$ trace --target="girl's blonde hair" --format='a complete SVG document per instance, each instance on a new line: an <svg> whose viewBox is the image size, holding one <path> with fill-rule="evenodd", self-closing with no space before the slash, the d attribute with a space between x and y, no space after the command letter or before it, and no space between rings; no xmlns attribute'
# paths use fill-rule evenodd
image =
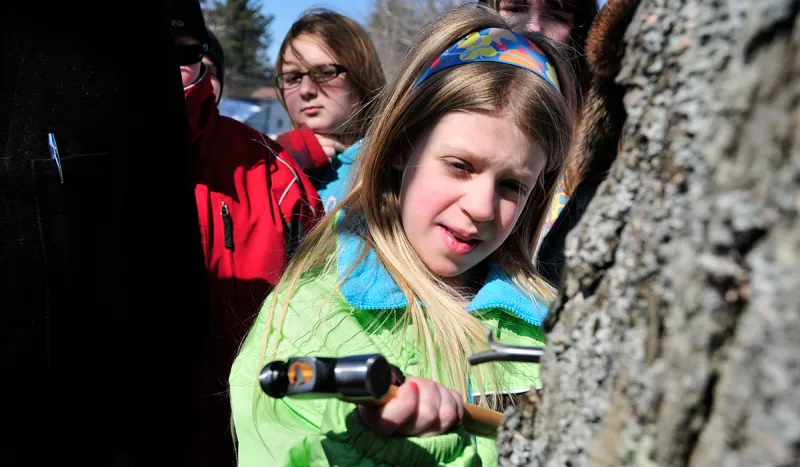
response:
<svg viewBox="0 0 800 467"><path fill-rule="evenodd" d="M366 31L355 21L343 15L324 8L313 8L305 11L292 25L280 46L275 65L275 76L281 75L283 69L285 52L289 49L300 59L304 66L310 66L293 46L295 39L304 35L315 38L337 62L348 70L346 76L359 96L359 106L347 123L340 131L345 140L352 142L363 137L375 98L386 83L385 78L377 52ZM279 90L279 99L285 108L284 91ZM321 85L321 92L325 93L325 88Z"/></svg>
<svg viewBox="0 0 800 467"><path fill-rule="evenodd" d="M415 89L414 84L435 59L451 45L471 32L490 27L509 28L499 15L485 7L473 4L454 9L423 30L400 68L400 72L379 99L380 112L370 127L359 154L351 191L305 239L278 285L269 308L259 369L264 365L268 341L273 337L272 358L276 356L279 334L293 293L302 275L313 268L336 268L336 235L343 229L361 237L364 247L361 258L372 248L404 294L408 304L400 324L414 327L423 359L424 376L439 381L464 394L468 394L468 377L471 373L478 389L486 388L481 375L468 365L468 356L486 346L487 330L475 316L464 311L460 294L445 284L426 267L409 243L401 224L399 195L401 174L392 166L397 157L408 158L416 141L443 116L454 111L480 112L505 117L541 146L547 159L539 181L533 189L514 230L503 245L486 260L500 265L521 289L528 292L532 300L553 299L553 289L536 274L532 255L569 148L575 107L573 83L569 69L543 36L520 32L541 48L555 65L563 95L530 70L494 63L470 63L445 69L433 75ZM341 211L346 215L332 228L332 221ZM277 304L278 292L282 293L283 303Z"/></svg>

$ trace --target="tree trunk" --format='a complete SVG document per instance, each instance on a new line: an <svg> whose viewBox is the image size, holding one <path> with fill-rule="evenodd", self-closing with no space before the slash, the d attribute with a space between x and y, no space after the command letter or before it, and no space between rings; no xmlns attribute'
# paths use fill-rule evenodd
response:
<svg viewBox="0 0 800 467"><path fill-rule="evenodd" d="M549 320L548 346L542 365L543 389L509 415L498 439L502 465L717 465L722 466L797 465L800 449L800 225L800 25L798 0L642 0L625 35L626 54L616 82L626 88L624 104L628 115L622 148L607 178L566 244L567 270Z"/></svg>

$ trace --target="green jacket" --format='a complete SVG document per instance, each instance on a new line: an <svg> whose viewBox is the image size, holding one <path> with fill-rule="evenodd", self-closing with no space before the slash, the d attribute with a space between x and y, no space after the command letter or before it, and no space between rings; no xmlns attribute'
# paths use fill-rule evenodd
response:
<svg viewBox="0 0 800 467"><path fill-rule="evenodd" d="M264 350L265 324L272 299L270 295L261 311L232 368L229 381L240 467L267 466L365 466L403 465L414 466L441 465L452 466L497 465L496 439L472 436L459 429L443 435L423 438L378 436L362 423L354 405L333 399L318 400L272 399L261 393L258 381L260 354L266 352L263 364L268 363L275 341L272 337ZM361 242L354 235L340 233L337 254L337 268L316 268L303 275L289 304L278 346L277 358L282 360L295 356L321 356L336 357L379 352L407 375L421 375L423 362L411 329L394 329L395 320L403 313L407 302L388 272L380 265L374 252L369 252L339 287L340 280L357 260ZM547 304L540 300L532 301L498 269L492 269L485 284L467 308L467 312L477 312L488 329L494 330L497 341L514 345L542 346L545 339L539 326L547 310ZM538 364L522 363L503 366L502 392L520 392L539 385ZM276 292L281 305L282 292Z"/></svg>

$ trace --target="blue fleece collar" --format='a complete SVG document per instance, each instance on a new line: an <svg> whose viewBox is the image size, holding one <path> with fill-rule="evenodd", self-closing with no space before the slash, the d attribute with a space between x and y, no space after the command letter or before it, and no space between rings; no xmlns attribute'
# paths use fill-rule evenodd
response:
<svg viewBox="0 0 800 467"><path fill-rule="evenodd" d="M363 140L359 140L337 156L337 159L344 165L351 165L354 161L360 149Z"/></svg>
<svg viewBox="0 0 800 467"><path fill-rule="evenodd" d="M406 297L388 272L380 263L375 252L371 248L362 261L358 262L362 248L362 243L359 237L350 232L343 231L338 234L337 269L341 292L350 305L358 309L372 310L383 309L398 309L406 307L407 303ZM540 326L549 309L549 302L539 298L533 301L515 285L501 268L492 266L483 286L465 309L469 312L499 308L507 311L533 325Z"/></svg>

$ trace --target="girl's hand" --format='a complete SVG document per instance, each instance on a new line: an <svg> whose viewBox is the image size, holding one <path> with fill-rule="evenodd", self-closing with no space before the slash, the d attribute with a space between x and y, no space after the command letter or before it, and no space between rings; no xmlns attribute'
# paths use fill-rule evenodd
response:
<svg viewBox="0 0 800 467"><path fill-rule="evenodd" d="M373 430L377 433L384 436L392 435L429 436L446 433L463 419L464 409L463 400L459 393L453 391L438 383L428 379L407 377L404 383L398 388L397 396L382 407L359 406L359 413L363 421Z"/></svg>
<svg viewBox="0 0 800 467"><path fill-rule="evenodd" d="M332 159L337 155L345 151L346 147L338 141L334 139L327 136L316 133L315 135L327 156Z"/></svg>

